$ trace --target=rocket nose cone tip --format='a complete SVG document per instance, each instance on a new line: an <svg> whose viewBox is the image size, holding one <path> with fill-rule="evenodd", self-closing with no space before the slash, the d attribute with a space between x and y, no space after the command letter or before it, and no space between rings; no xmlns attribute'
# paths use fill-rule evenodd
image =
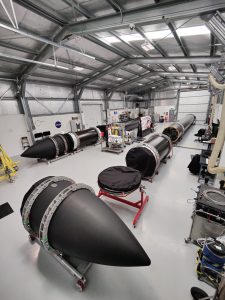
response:
<svg viewBox="0 0 225 300"><path fill-rule="evenodd" d="M140 258L141 262L140 260L140 266L150 266L151 265L151 261L147 254L144 252L142 256Z"/></svg>
<svg viewBox="0 0 225 300"><path fill-rule="evenodd" d="M26 149L21 155L21 157L29 157L29 154L30 150L29 152L30 148Z"/></svg>
<svg viewBox="0 0 225 300"><path fill-rule="evenodd" d="M35 158L39 158L40 153L39 153L40 151L37 143L33 145L26 149L21 155L21 157Z"/></svg>

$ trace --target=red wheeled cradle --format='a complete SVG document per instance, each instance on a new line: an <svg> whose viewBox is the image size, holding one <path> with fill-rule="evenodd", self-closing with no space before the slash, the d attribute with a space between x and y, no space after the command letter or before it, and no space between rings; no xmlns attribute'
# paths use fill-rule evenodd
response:
<svg viewBox="0 0 225 300"><path fill-rule="evenodd" d="M97 197L106 196L106 197L138 209L138 211L135 216L133 220L133 225L135 228L138 221L145 206L149 199L149 196L144 192L144 187L141 183L141 176L140 172L131 168L127 167L112 167L107 169L100 173L98 181L100 189ZM127 196L132 193L139 188L140 194L140 200L135 202L124 199ZM101 176L104 172L108 175L109 179L109 183L112 186L106 186L101 182L106 178L101 178ZM118 185L120 186L124 183L128 184L124 192L118 189L116 183L119 181ZM127 169L128 171L127 176L120 178L120 171L123 171L123 176ZM116 175L112 176L112 174L114 171ZM129 186L129 178L131 182ZM130 170L133 173L129 173Z"/></svg>

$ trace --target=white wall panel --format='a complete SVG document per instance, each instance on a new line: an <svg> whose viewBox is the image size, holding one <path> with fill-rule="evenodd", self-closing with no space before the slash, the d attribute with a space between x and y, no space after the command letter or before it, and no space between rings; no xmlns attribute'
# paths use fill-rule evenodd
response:
<svg viewBox="0 0 225 300"><path fill-rule="evenodd" d="M196 122L199 124L204 124L206 120L208 108L208 106L210 98L210 94L207 90L203 90L201 91L195 91L181 92L180 94L180 98L178 112L178 119L180 119L186 115L184 114L192 113L196 115Z"/></svg>
<svg viewBox="0 0 225 300"><path fill-rule="evenodd" d="M83 123L85 127L85 129L92 127L94 127L103 123L102 110L102 105L100 104L91 104L93 105L87 104L82 104L83 119Z"/></svg>
<svg viewBox="0 0 225 300"><path fill-rule="evenodd" d="M21 142L21 137L26 136L29 138L29 133L28 133L25 121L24 115L19 114L17 115L5 115L0 116L0 142L3 146L5 151L11 156L15 156L20 155L23 151L22 145Z"/></svg>
<svg viewBox="0 0 225 300"><path fill-rule="evenodd" d="M0 103L0 115L14 115L19 114L19 109L18 104L16 100L15 101L9 100L1 100Z"/></svg>
<svg viewBox="0 0 225 300"><path fill-rule="evenodd" d="M104 99L104 92L99 90L91 89L84 89L81 99L99 99L97 100L101 99Z"/></svg>
<svg viewBox="0 0 225 300"><path fill-rule="evenodd" d="M124 107L124 102L122 101L109 101L109 109L123 109Z"/></svg>
<svg viewBox="0 0 225 300"><path fill-rule="evenodd" d="M154 100L154 106L163 106L161 107L166 106L164 107L172 106L174 107L176 105L177 101L177 99L171 99L167 100L163 99L164 100ZM152 105L152 102L151 103Z"/></svg>
<svg viewBox="0 0 225 300"><path fill-rule="evenodd" d="M0 79L0 99L2 95L7 91L7 93L3 96L9 97L13 97L14 99L16 90L15 87L15 82L5 81L1 81Z"/></svg>
<svg viewBox="0 0 225 300"><path fill-rule="evenodd" d="M71 121L73 117L76 118L78 118L77 122L80 122L78 114L66 114L64 115L56 115L50 116L52 115L46 116L39 116L33 117L33 121L36 128L34 131L34 133L47 131L50 131L52 135L60 133L65 133L71 131L70 121ZM61 128L57 128L54 124L58 121L62 122L61 123Z"/></svg>
<svg viewBox="0 0 225 300"><path fill-rule="evenodd" d="M70 100L64 101L43 101L43 100L39 102L33 100L28 102L30 107L31 113L33 115L47 114L51 114L50 112L55 113L53 114L62 113L73 113L74 109L73 105L73 101L68 101Z"/></svg>
<svg viewBox="0 0 225 300"><path fill-rule="evenodd" d="M113 99L120 100L124 100L124 93L114 92L111 98L113 101Z"/></svg>
<svg viewBox="0 0 225 300"><path fill-rule="evenodd" d="M69 94L72 94L73 93L73 89L69 87L56 86L48 85L42 85L31 83L27 83L26 88L26 92L25 96L27 97L31 97L31 95L32 95L38 98L38 97L45 98L67 98Z"/></svg>
<svg viewBox="0 0 225 300"><path fill-rule="evenodd" d="M154 109L154 113L157 114L164 116L165 113L168 112L168 114L170 109L175 109L175 106L173 105L164 105L162 106L155 106Z"/></svg>

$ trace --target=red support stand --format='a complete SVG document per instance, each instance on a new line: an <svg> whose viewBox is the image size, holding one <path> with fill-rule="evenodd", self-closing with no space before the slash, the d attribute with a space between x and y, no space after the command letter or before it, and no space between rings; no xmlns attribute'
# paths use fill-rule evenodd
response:
<svg viewBox="0 0 225 300"><path fill-rule="evenodd" d="M140 201L134 202L121 198L121 197L125 197L128 195L124 193L120 195L122 196L120 197L119 197L108 192L100 188L98 195L98 197L105 196L112 199L120 202L138 209L138 211L135 216L133 220L133 226L136 227L136 224L143 210L145 205L148 201L149 200L149 196L145 194L145 193L142 186L140 187L141 199Z"/></svg>

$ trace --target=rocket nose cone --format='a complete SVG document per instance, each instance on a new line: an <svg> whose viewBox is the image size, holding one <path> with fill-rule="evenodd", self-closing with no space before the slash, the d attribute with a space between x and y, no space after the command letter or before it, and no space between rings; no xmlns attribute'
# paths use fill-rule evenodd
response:
<svg viewBox="0 0 225 300"><path fill-rule="evenodd" d="M84 189L76 191L66 198L56 211L52 219L49 229L49 240L53 248L58 250L69 257L76 257L86 261L105 265L131 267L132 266L146 266L150 265L150 259L132 233L117 215L101 200L89 191Z"/></svg>
<svg viewBox="0 0 225 300"><path fill-rule="evenodd" d="M151 263L150 259L142 247L132 234L132 239L130 242L123 246L120 245L121 249L122 252L123 250L123 254L118 252L117 251L118 256L117 258L121 263L117 265L119 266L125 266L129 267L129 266L133 267L142 266L149 266ZM115 259L116 261L116 256Z"/></svg>
<svg viewBox="0 0 225 300"><path fill-rule="evenodd" d="M37 142L24 151L21 155L22 157L35 158L46 158L50 157L50 158L54 157L56 152L55 147L51 140L47 138L45 140Z"/></svg>
<svg viewBox="0 0 225 300"><path fill-rule="evenodd" d="M31 146L24 151L21 155L21 157L25 157L34 158L32 157L36 158L36 156L33 156L36 151L35 150L35 146L37 145L32 145L34 146Z"/></svg>

